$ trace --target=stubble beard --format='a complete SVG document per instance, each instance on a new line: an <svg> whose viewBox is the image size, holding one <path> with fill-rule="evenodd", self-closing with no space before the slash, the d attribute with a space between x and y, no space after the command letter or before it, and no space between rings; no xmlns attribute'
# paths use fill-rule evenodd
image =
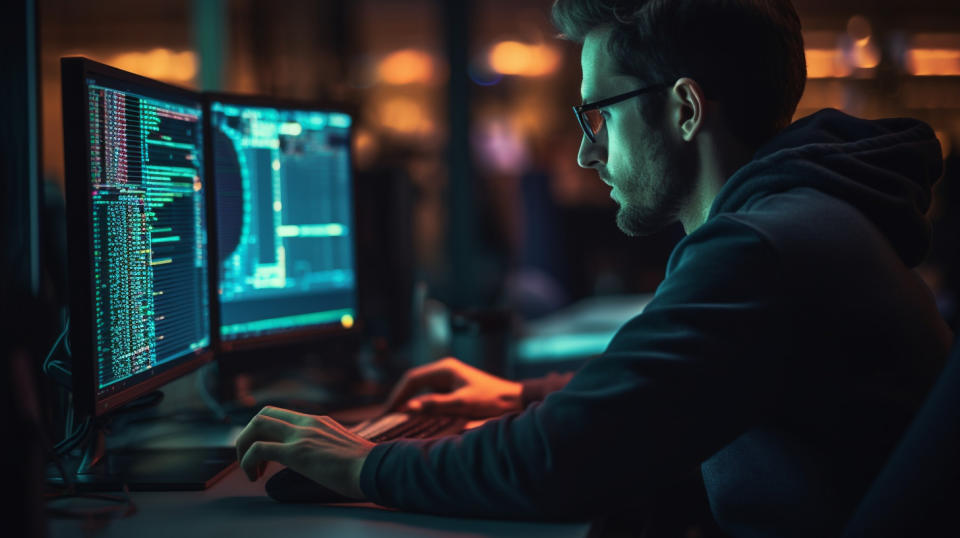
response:
<svg viewBox="0 0 960 538"><path fill-rule="evenodd" d="M637 237L651 235L664 229L678 220L677 216L679 207L675 205L667 206L661 204L657 206L645 207L630 200L620 205L616 217L617 227L628 236Z"/></svg>
<svg viewBox="0 0 960 538"><path fill-rule="evenodd" d="M685 164L681 158L669 159L661 143L649 153L642 168L639 162L634 162L631 168L638 171L634 176L621 183L619 206L616 217L617 225L626 235L634 237L651 235L664 229L678 221L681 208L689 198L693 189L693 176L690 163Z"/></svg>

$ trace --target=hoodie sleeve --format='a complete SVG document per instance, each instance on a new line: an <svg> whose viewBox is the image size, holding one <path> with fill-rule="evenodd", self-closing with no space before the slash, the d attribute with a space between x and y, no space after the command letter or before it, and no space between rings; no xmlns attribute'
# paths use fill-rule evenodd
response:
<svg viewBox="0 0 960 538"><path fill-rule="evenodd" d="M521 405L524 410L532 403L541 401L550 393L562 389L572 378L575 373L571 372L561 374L552 372L546 376L539 378L527 379L522 381Z"/></svg>
<svg viewBox="0 0 960 538"><path fill-rule="evenodd" d="M518 414L509 415L461 435L426 441L401 440L375 446L361 471L361 489L372 502L401 509L450 515L507 518L581 518L593 516L623 501L647 495L662 484L689 471L759 420L774 406L782 379L781 352L788 347L778 261L767 241L752 228L729 217L717 217L704 225L677 246L668 265L667 276L644 312L627 323L612 340L605 353L584 365L566 386Z"/></svg>

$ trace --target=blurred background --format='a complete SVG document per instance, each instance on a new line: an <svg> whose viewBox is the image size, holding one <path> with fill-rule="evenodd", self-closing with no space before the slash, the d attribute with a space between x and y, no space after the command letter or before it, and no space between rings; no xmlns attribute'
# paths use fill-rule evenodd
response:
<svg viewBox="0 0 960 538"><path fill-rule="evenodd" d="M0 278L0 303L9 308L0 342L11 385L0 428L22 442L4 444L3 460L23 462L12 482L30 485L19 504L8 503L0 517L27 515L41 522L40 457L45 443L39 414L51 415L49 432L69 431L58 412L68 406L69 379L44 379L37 394L19 394L33 383L14 369L50 361L67 331L67 277L60 57L81 55L118 68L191 89L256 94L324 103L356 112L354 136L361 303L369 345L357 362L362 369L398 348L409 349L408 362L424 362L449 351L469 362L515 378L573 368L569 360L601 352L620 323L637 313L663 278L668 255L683 233L679 226L645 238L627 238L615 225L616 206L594 172L578 168L575 158L582 133L569 107L580 103L579 46L556 38L549 16L552 0L24 0L8 4L0 21L5 89L0 116L0 166L4 171L4 278ZM942 144L945 168L932 205L933 247L918 271L930 287L946 320L957 331L960 275L960 5L956 0L794 0L803 23L808 77L797 118L829 106L866 119L910 115L930 123ZM207 383L199 373L165 387L168 400L158 417L193 397L191 390ZM507 371L502 358L511 354L505 325L522 327L514 358L528 369ZM388 388L390 379L370 375L367 368L359 378L378 380L368 394ZM335 386L326 370L307 378Z"/></svg>
<svg viewBox="0 0 960 538"><path fill-rule="evenodd" d="M454 307L509 308L530 320L589 296L651 293L662 279L668 255L683 231L677 227L647 238L627 238L615 227L615 205L593 172L577 168L576 154L581 134L569 105L579 104L579 46L557 39L549 18L550 0L445 1L441 0L266 1L256 0L85 0L38 0L38 33L41 52L43 219L47 293L64 299L65 272L62 221L63 168L59 57L79 54L119 68L189 88L260 94L340 104L358 111L355 144L361 242L378 247L361 254L372 268L371 293L390 297L391 304L371 306L373 314L388 320L392 308L406 308L416 281L424 294ZM921 270L949 320L957 327L958 247L958 152L960 141L960 7L955 2L911 1L795 0L803 22L809 80L796 117L830 106L866 118L913 116L931 123L942 144L947 167L931 213L936 226L934 249Z"/></svg>

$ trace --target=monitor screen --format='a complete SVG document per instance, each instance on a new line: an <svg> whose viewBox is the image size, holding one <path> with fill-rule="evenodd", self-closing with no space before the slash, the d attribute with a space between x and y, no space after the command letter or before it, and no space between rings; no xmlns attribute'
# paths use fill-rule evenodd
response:
<svg viewBox="0 0 960 538"><path fill-rule="evenodd" d="M221 96L208 99L216 239L215 253L216 329L223 349L232 349L250 343L281 340L332 331L348 331L353 328L357 317L357 284L354 245L352 180L350 150L351 116L343 112L315 110L305 106L274 106Z"/></svg>
<svg viewBox="0 0 960 538"><path fill-rule="evenodd" d="M91 382L98 413L170 379L173 368L200 359L210 346L209 286L202 131L203 108L200 96L80 59L64 59L64 124L71 261L71 287L76 289L72 311L75 375L79 368L82 386ZM80 350L74 333L82 331Z"/></svg>

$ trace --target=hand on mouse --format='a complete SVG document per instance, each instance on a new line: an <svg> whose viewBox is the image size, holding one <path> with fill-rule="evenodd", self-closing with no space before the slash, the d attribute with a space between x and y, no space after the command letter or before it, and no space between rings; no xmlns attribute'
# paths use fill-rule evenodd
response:
<svg viewBox="0 0 960 538"><path fill-rule="evenodd" d="M448 357L407 371L393 390L387 401L387 410L453 414L475 418L495 417L511 411L521 411L521 400L522 384L497 377L470 366L452 357ZM433 393L415 396L425 390Z"/></svg>
<svg viewBox="0 0 960 538"><path fill-rule="evenodd" d="M342 495L359 500L364 498L359 483L360 473L367 456L375 444L352 433L336 421L327 416L318 416L267 406L251 420L238 437L236 444L238 459L241 467L251 481L258 479L264 472L269 461L276 461Z"/></svg>

